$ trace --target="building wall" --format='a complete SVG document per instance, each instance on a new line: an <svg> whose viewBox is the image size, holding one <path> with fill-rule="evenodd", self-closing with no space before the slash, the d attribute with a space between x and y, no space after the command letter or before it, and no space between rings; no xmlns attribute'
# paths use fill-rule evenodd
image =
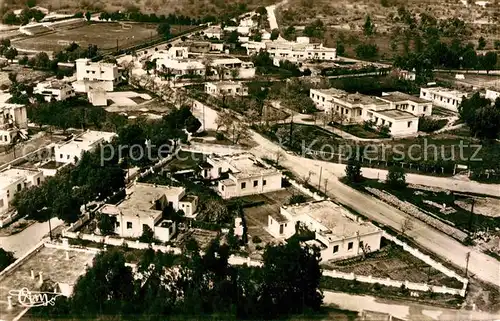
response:
<svg viewBox="0 0 500 321"><path fill-rule="evenodd" d="M404 111L406 111L417 116L431 116L432 112L432 104L431 102L427 103L418 103L410 101L404 101L400 102L396 102L398 103L390 102L389 101L390 107L390 109L396 109Z"/></svg>
<svg viewBox="0 0 500 321"><path fill-rule="evenodd" d="M448 109L453 111L458 112L458 107L462 101L462 97L456 96L452 96L446 93L442 93L433 91L432 88L421 88L420 93L420 98L426 99L432 101L434 105Z"/></svg>
<svg viewBox="0 0 500 321"><path fill-rule="evenodd" d="M416 134L418 131L418 118L404 119L399 120L397 119L393 119L382 114L378 113L374 111L368 111L367 115L369 120L373 121L375 126L389 126L390 134L394 136L403 135L407 135Z"/></svg>
<svg viewBox="0 0 500 321"><path fill-rule="evenodd" d="M45 86L38 84L40 85L36 87L34 91L35 94L39 94L43 96L45 100L45 101L49 102L53 99L60 101L66 100L67 98L75 96L75 93L72 87L68 85L69 86L64 86L63 85L61 89L54 88L50 88L44 87Z"/></svg>
<svg viewBox="0 0 500 321"><path fill-rule="evenodd" d="M186 217L193 217L197 210L198 203L198 199L196 197L192 202L188 202L182 201L184 202L179 202L179 209L184 211Z"/></svg>
<svg viewBox="0 0 500 321"><path fill-rule="evenodd" d="M176 232L176 224L173 222L171 226L168 228L157 226L151 227L154 232L155 238L156 238L163 242L169 242Z"/></svg>
<svg viewBox="0 0 500 321"><path fill-rule="evenodd" d="M244 179L239 179L235 178L232 174L229 174L229 178L237 185L228 187L224 185L221 180L218 186L218 190L221 196L226 199L228 198L249 195L259 194L274 191L281 189L282 177L281 173L277 173L272 175L262 176Z"/></svg>
<svg viewBox="0 0 500 321"><path fill-rule="evenodd" d="M318 233L316 233L316 239L321 241L323 244L327 244L326 248L321 250L321 255L322 261L326 261L334 259L348 258L358 256L364 254L361 246L367 249L366 244L369 248L369 252L380 250L380 244L382 235L382 231L378 231L375 233L351 237L336 241L331 243Z"/></svg>
<svg viewBox="0 0 500 321"><path fill-rule="evenodd" d="M489 99L493 101L500 97L500 92L487 89L486 92L485 98Z"/></svg>
<svg viewBox="0 0 500 321"><path fill-rule="evenodd" d="M143 232L143 225L147 225L154 231L155 224L154 219L148 216L142 216L138 217L134 216L116 215L117 220L117 224L115 226L115 233L123 237L130 237L137 238L141 236Z"/></svg>
<svg viewBox="0 0 500 321"><path fill-rule="evenodd" d="M43 172L33 172L33 174L28 177L21 178L17 180L0 191L0 213L4 213L8 211L14 198L15 194L27 188L34 186L39 186L44 181Z"/></svg>
<svg viewBox="0 0 500 321"><path fill-rule="evenodd" d="M2 130L0 130L0 145L7 145L11 144L14 139L18 134L18 131L14 129L10 128L12 129Z"/></svg>
<svg viewBox="0 0 500 321"><path fill-rule="evenodd" d="M296 231L295 230L295 223L290 221L286 222L279 222L269 215L268 218L268 231L273 237L278 238L282 238L286 239L294 235Z"/></svg>
<svg viewBox="0 0 500 321"><path fill-rule="evenodd" d="M311 88L310 93L310 97L313 101L318 109L320 109L326 111L331 109L332 107L332 102L331 104L332 99L331 95L325 94Z"/></svg>

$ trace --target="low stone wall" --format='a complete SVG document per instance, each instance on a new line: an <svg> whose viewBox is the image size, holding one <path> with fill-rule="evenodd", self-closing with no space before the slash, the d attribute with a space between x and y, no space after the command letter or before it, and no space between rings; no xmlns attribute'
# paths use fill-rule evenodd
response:
<svg viewBox="0 0 500 321"><path fill-rule="evenodd" d="M320 201L326 199L317 193L313 191L310 190L303 185L296 181L287 177L283 177L285 178L289 181L292 186L297 189L304 194L308 196L313 198L316 201Z"/></svg>
<svg viewBox="0 0 500 321"><path fill-rule="evenodd" d="M384 191L379 190L374 188L366 187L365 189L369 192L380 198L382 200L394 206L404 212L447 234L453 237L458 240L463 241L467 238L467 234L445 223L420 209L416 206L408 202L404 202L400 200L393 195Z"/></svg>
<svg viewBox="0 0 500 321"><path fill-rule="evenodd" d="M44 246L44 241L42 241L38 243L32 248L22 256L17 259L17 260L0 272L0 280L8 275L12 270L25 261L40 251Z"/></svg>
<svg viewBox="0 0 500 321"><path fill-rule="evenodd" d="M355 275L354 273L348 273L340 272L333 270L323 270L323 276L328 276L334 278L339 278L347 280L356 280L360 282L373 284L377 283L386 286L397 287L399 288L403 285L410 290L428 292L426 291L430 291L434 293L438 293L465 296L466 292L465 288L460 289L450 288L443 286L435 286L429 285L425 283L417 283L406 281L401 281L393 280L389 278L384 279L370 276Z"/></svg>

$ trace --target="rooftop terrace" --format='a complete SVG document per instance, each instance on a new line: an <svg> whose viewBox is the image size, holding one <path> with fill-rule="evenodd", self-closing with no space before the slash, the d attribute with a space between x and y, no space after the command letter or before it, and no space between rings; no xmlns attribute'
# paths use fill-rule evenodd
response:
<svg viewBox="0 0 500 321"><path fill-rule="evenodd" d="M396 109L388 109L390 110L386 110L374 111L378 114L397 120L412 119L418 118L418 117L408 112Z"/></svg>

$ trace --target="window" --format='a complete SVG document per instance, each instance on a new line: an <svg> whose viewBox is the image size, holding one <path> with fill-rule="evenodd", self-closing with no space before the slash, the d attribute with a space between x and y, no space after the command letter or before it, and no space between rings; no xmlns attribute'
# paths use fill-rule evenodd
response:
<svg viewBox="0 0 500 321"><path fill-rule="evenodd" d="M263 180L263 185L264 187L267 183L267 181L265 180Z"/></svg>
<svg viewBox="0 0 500 321"><path fill-rule="evenodd" d="M21 191L22 187L22 185L20 184L17 185L17 190L18 192Z"/></svg>
<svg viewBox="0 0 500 321"><path fill-rule="evenodd" d="M242 182L241 185L241 189L245 189L246 187L246 182Z"/></svg>
<svg viewBox="0 0 500 321"><path fill-rule="evenodd" d="M412 124L412 121L410 121L407 123L407 127L410 128Z"/></svg>
<svg viewBox="0 0 500 321"><path fill-rule="evenodd" d="M40 185L41 179L40 181L40 177L38 177L37 180L37 185Z"/></svg>
<svg viewBox="0 0 500 321"><path fill-rule="evenodd" d="M339 250L339 245L335 245L333 248L333 253L337 253Z"/></svg>
<svg viewBox="0 0 500 321"><path fill-rule="evenodd" d="M362 114L362 110L359 110L358 115L361 116Z"/></svg>
<svg viewBox="0 0 500 321"><path fill-rule="evenodd" d="M258 182L256 179L253 183L253 186L256 187L258 186Z"/></svg>
<svg viewBox="0 0 500 321"><path fill-rule="evenodd" d="M67 155L67 159L71 158L70 157L70 155Z"/></svg>
<svg viewBox="0 0 500 321"><path fill-rule="evenodd" d="M120 222L116 222L116 227L119 227L120 226Z"/></svg>
<svg viewBox="0 0 500 321"><path fill-rule="evenodd" d="M221 185L221 190L224 191L224 185Z"/></svg>
<svg viewBox="0 0 500 321"><path fill-rule="evenodd" d="M348 250L347 248L348 251L353 249L353 242L349 242L348 245Z"/></svg>
<svg viewBox="0 0 500 321"><path fill-rule="evenodd" d="M359 243L359 248L362 249L364 248L364 243L365 242L361 241Z"/></svg>
<svg viewBox="0 0 500 321"><path fill-rule="evenodd" d="M127 222L127 229L132 229L132 222Z"/></svg>
<svg viewBox="0 0 500 321"><path fill-rule="evenodd" d="M148 225L147 224L143 224L142 227L142 229L143 231L147 229Z"/></svg>
<svg viewBox="0 0 500 321"><path fill-rule="evenodd" d="M427 106L424 106L423 109L424 112L426 112L427 108Z"/></svg>
<svg viewBox="0 0 500 321"><path fill-rule="evenodd" d="M63 154L60 154L60 159L64 158L63 157Z"/></svg>
<svg viewBox="0 0 500 321"><path fill-rule="evenodd" d="M284 228L283 224L280 224L279 233L279 234L283 234L284 230Z"/></svg>

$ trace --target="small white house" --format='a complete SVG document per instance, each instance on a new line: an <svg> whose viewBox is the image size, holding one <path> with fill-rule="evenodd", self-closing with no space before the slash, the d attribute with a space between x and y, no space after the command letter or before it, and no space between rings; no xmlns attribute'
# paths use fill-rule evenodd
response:
<svg viewBox="0 0 500 321"><path fill-rule="evenodd" d="M0 106L0 145L8 145L15 141L20 135L22 139L27 139L27 116L26 107L23 105L2 103Z"/></svg>
<svg viewBox="0 0 500 321"><path fill-rule="evenodd" d="M206 179L219 179L226 174L228 178L219 180L217 188L219 194L225 199L249 195L266 193L282 189L282 176L281 172L263 162L250 153L244 153L222 157L212 156L208 157L206 162L201 165L201 176Z"/></svg>
<svg viewBox="0 0 500 321"><path fill-rule="evenodd" d="M225 79L233 79L237 78L242 79L249 79L255 77L256 70L252 62L246 62L241 60L237 58L220 58L218 59L214 59L211 63L212 68L214 73L220 78Z"/></svg>
<svg viewBox="0 0 500 321"><path fill-rule="evenodd" d="M39 186L43 182L44 178L42 171L32 169L12 168L8 168L0 173L0 214L7 212L10 208L15 194L27 188L34 186Z"/></svg>
<svg viewBox="0 0 500 321"><path fill-rule="evenodd" d="M286 239L292 236L296 233L296 226L300 225L315 233L315 245L319 246L321 250L321 257L323 261L348 258L379 250L383 231L370 223L363 221L354 215L338 205L328 200L323 201L318 201L282 207L279 214L268 215L268 225L267 229L270 234L279 239Z"/></svg>
<svg viewBox="0 0 500 321"><path fill-rule="evenodd" d="M93 62L89 59L76 59L76 76L77 80L72 84L76 92L88 92L90 84L94 88L98 86L101 87L107 91L113 91L115 86L121 82L121 76L118 70L118 65L111 63Z"/></svg>
<svg viewBox="0 0 500 321"><path fill-rule="evenodd" d="M164 242L170 241L176 232L176 226L175 222L163 218L163 211L170 206L174 211L183 210L187 217L195 217L198 203L198 198L195 196L186 196L184 187L174 187L142 183L137 183L128 190L126 198L118 204L106 204L100 210L101 214L108 215L116 217L115 233L123 237L128 237L137 238L141 236L147 225L154 233L154 237Z"/></svg>
<svg viewBox="0 0 500 321"><path fill-rule="evenodd" d="M431 116L432 112L432 103L427 100L414 96L400 92L396 91L397 92L389 92L387 93L383 92L381 97L378 97L380 100L388 103L391 109L395 109L405 111L417 116Z"/></svg>
<svg viewBox="0 0 500 321"><path fill-rule="evenodd" d="M427 88L420 88L420 98L430 101L436 106L442 107L448 109L452 111L458 112L458 108L463 98L468 98L468 93L460 91L442 87L431 87Z"/></svg>
<svg viewBox="0 0 500 321"><path fill-rule="evenodd" d="M63 101L71 97L75 97L75 92L72 86L64 82L60 81L55 81L51 81L41 82L37 84L37 85L34 89L34 94L39 94L44 97L45 101L49 102L53 100L59 101Z"/></svg>
<svg viewBox="0 0 500 321"><path fill-rule="evenodd" d="M204 31L204 35L209 38L221 39L223 34L222 28L219 26L211 26L211 27L205 30Z"/></svg>
<svg viewBox="0 0 500 321"><path fill-rule="evenodd" d="M60 163L72 163L74 164L80 160L84 152L89 152L93 151L103 144L111 142L113 138L117 136L115 133L110 132L88 131L76 136L69 140L55 146L54 150L55 156L55 160Z"/></svg>
<svg viewBox="0 0 500 321"><path fill-rule="evenodd" d="M500 91L490 90L492 89L487 89L486 91L485 98L488 99L492 100L493 102L498 98L500 97Z"/></svg>
<svg viewBox="0 0 500 321"><path fill-rule="evenodd" d="M371 110L367 111L367 116L368 120L372 121L375 126L384 126L388 127L391 135L394 136L406 136L414 134L418 132L418 117L408 112L396 109L386 109L377 111Z"/></svg>
<svg viewBox="0 0 500 321"><path fill-rule="evenodd" d="M242 82L226 81L222 81L220 82L207 82L205 85L205 92L213 96L248 96L248 89Z"/></svg>
<svg viewBox="0 0 500 321"><path fill-rule="evenodd" d="M325 47L321 44L310 44L308 38L299 38L297 42L293 42L284 40L269 41L265 42L266 50L271 57L281 60L287 60L295 62L300 62L308 60L325 61L334 61L336 58L336 49Z"/></svg>

